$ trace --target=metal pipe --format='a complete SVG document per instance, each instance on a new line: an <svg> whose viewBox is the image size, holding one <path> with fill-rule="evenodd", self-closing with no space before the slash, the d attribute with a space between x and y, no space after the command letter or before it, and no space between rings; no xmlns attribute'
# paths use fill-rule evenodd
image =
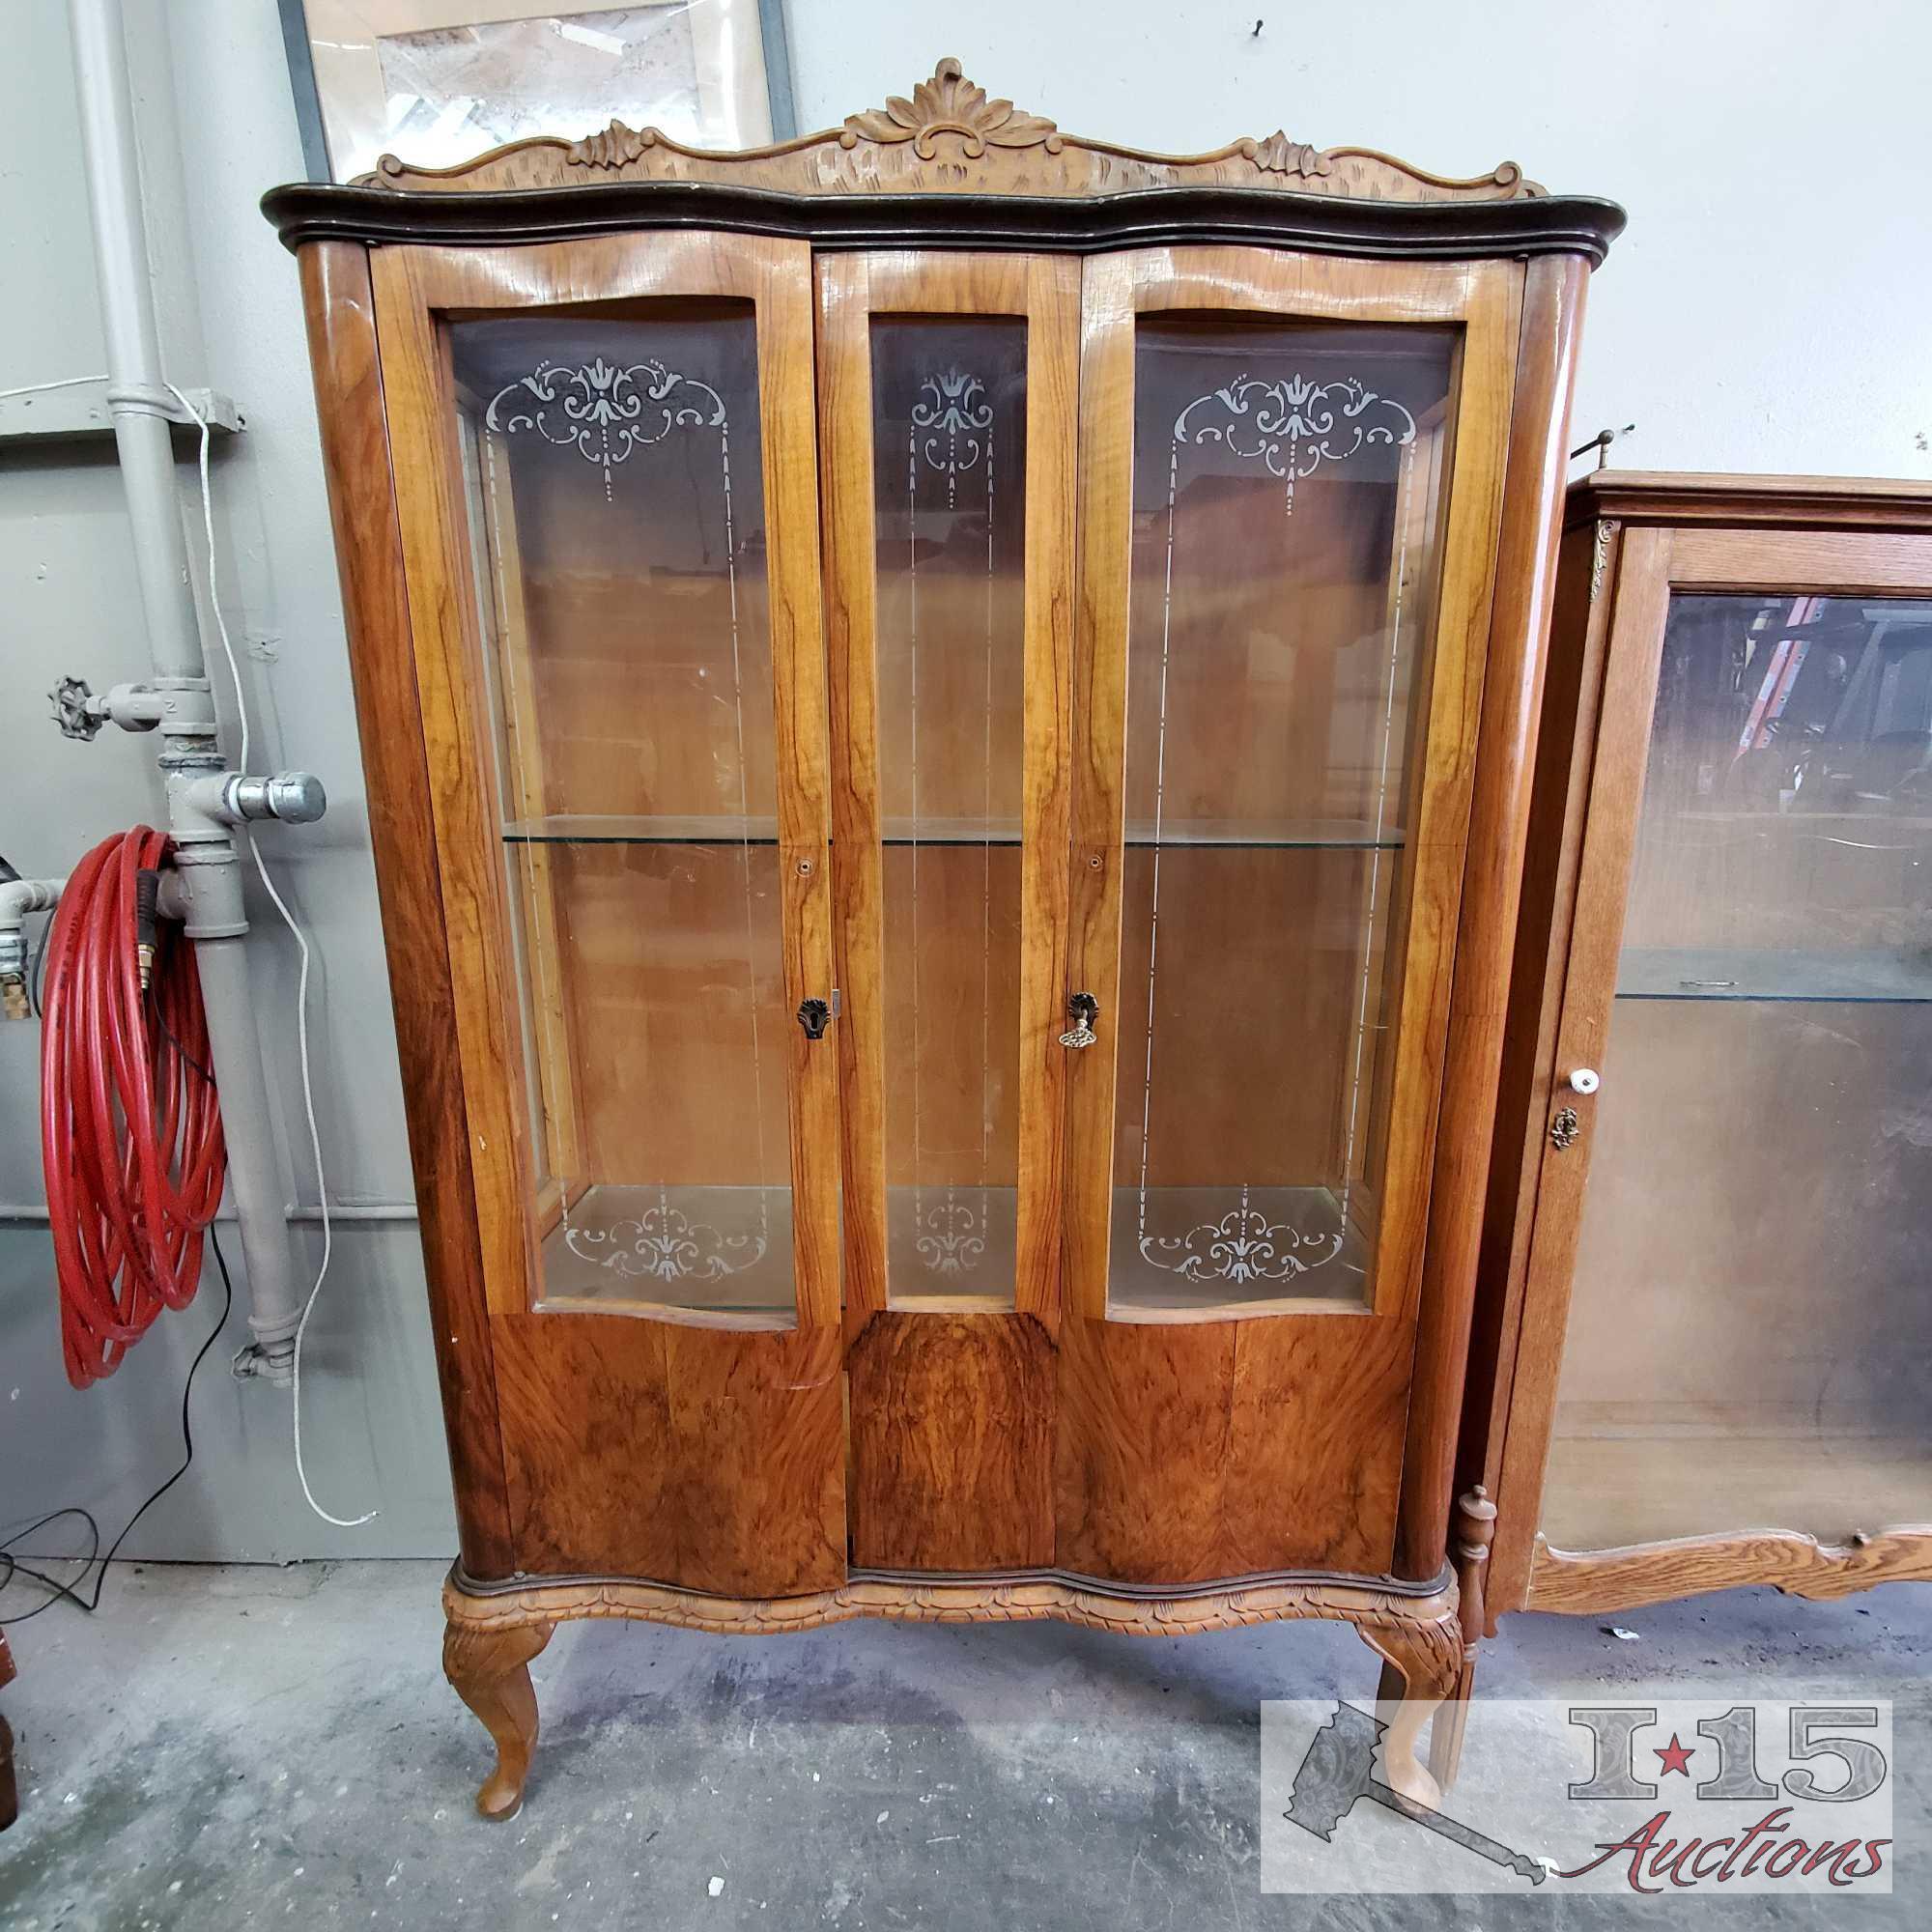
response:
<svg viewBox="0 0 1932 1932"><path fill-rule="evenodd" d="M24 921L28 915L55 908L66 880L28 880L14 875L0 883L0 1014L9 1019L27 1019L31 1009L32 989L28 982L28 960L24 940Z"/></svg>
<svg viewBox="0 0 1932 1932"><path fill-rule="evenodd" d="M164 383L149 258L121 0L69 0L79 103L79 130L92 209L96 261L108 362L108 400L129 512L138 578L154 664L163 677L201 678L206 669L180 511L168 416L173 404Z"/></svg>
<svg viewBox="0 0 1932 1932"><path fill-rule="evenodd" d="M287 1382L300 1304L292 1236L282 1208L288 1190L279 1173L266 1074L242 941L247 929L234 833L196 783L222 772L177 488L152 280L121 0L70 0L83 156L89 187L109 374L108 398L130 517L138 579L158 689L195 692L201 699L173 730L164 724L160 758L187 911L186 931L195 944L228 1151L228 1185L239 1218L257 1340L247 1364Z"/></svg>
<svg viewBox="0 0 1932 1932"><path fill-rule="evenodd" d="M251 1309L248 1319L261 1365L277 1380L288 1371L301 1307L273 1142L265 1132L271 1118L265 1066L250 1002L248 960L242 936L196 941L196 962L205 1005L211 1058L216 1074L228 1161L228 1191L235 1207L247 1271Z"/></svg>

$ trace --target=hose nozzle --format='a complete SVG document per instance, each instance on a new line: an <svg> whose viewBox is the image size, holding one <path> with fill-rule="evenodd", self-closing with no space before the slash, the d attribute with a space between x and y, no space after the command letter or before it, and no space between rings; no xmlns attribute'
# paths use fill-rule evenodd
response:
<svg viewBox="0 0 1932 1932"><path fill-rule="evenodd" d="M150 989L156 951L158 926L157 900L160 876L158 868L143 868L136 872L136 955L140 989L144 994Z"/></svg>

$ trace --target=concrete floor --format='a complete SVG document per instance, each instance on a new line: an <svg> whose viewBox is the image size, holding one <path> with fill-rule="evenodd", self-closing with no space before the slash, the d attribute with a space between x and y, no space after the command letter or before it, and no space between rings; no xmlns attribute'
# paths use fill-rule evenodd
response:
<svg viewBox="0 0 1932 1932"><path fill-rule="evenodd" d="M266 1569L147 1565L114 1573L95 1619L61 1606L11 1630L21 1677L0 1699L19 1737L22 1818L0 1838L0 1925L25 1932L220 1931L244 1925L549 1928L633 1926L1088 1928L1307 1926L1927 1925L1932 1807L1932 1586L1895 1586L1843 1604L1808 1605L1754 1590L1627 1616L1642 1642L1617 1641L1594 1620L1517 1617L1489 1650L1481 1690L1495 1697L1585 1694L1669 1678L1689 1693L1782 1682L1895 1698L1897 1887L1890 1900L1713 1899L1606 1903L1575 1897L1263 1897L1258 1889L1258 1708L1263 1697L1367 1697L1375 1681L1370 1654L1344 1629L1301 1624L1154 1641L1045 1625L964 1629L860 1624L773 1639L720 1639L640 1626L567 1626L533 1668L545 1724L525 1813L507 1827L483 1826L469 1811L488 1741L440 1677L437 1566L392 1561Z"/></svg>

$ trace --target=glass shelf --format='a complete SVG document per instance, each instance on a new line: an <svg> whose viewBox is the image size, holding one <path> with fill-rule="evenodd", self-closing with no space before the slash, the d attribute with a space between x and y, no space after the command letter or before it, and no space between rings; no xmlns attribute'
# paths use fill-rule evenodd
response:
<svg viewBox="0 0 1932 1932"><path fill-rule="evenodd" d="M1621 954L1616 994L1618 1000L1880 1004L1932 1003L1932 952L1897 950L1802 951L1775 949L1628 948Z"/></svg>
<svg viewBox="0 0 1932 1932"><path fill-rule="evenodd" d="M505 844L616 845L776 843L776 820L771 816L724 814L644 816L571 814L504 823L501 836Z"/></svg>
<svg viewBox="0 0 1932 1932"><path fill-rule="evenodd" d="M603 816L562 815L504 823L501 836L506 844L777 844L776 820L771 816L727 814ZM1162 823L1158 841L1162 848L1401 850L1403 832L1347 821L1252 821L1169 818ZM910 819L889 818L884 821L883 843L889 846L931 845L1019 846L1022 829L1014 819L925 818L916 826ZM1132 849L1156 843L1151 821L1128 821L1124 843Z"/></svg>

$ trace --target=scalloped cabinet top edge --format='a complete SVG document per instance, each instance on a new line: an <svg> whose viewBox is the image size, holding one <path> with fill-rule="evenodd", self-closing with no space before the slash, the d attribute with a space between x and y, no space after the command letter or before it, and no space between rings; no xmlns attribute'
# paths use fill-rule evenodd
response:
<svg viewBox="0 0 1932 1932"><path fill-rule="evenodd" d="M543 135L506 144L455 168L418 168L389 154L356 185L428 191L468 191L575 186L613 181L704 181L810 194L868 192L1002 192L1042 195L1094 195L1186 185L1238 186L1395 201L1510 200L1547 194L1515 161L1502 161L1489 175L1459 181L1362 147L1319 150L1278 131L1262 140L1245 137L1198 156L1163 156L1063 133L1051 120L1021 111L966 78L957 60L948 56L907 99L890 97L884 108L847 115L841 126L760 149L716 153L685 146L653 128L634 129L619 122L580 141Z"/></svg>
<svg viewBox="0 0 1932 1932"><path fill-rule="evenodd" d="M763 148L725 152L692 148L652 128L635 129L619 122L580 140L542 135L509 143L451 168L421 167L385 154L375 171L345 186L299 184L270 190L263 205L290 247L311 239L476 241L555 235L672 217L667 201L641 202L635 189L685 190L696 197L675 218L788 234L862 246L876 242L864 210L838 205L892 197L944 197L961 206L993 198L1032 206L1033 217L976 222L962 214L928 239L945 245L1098 246L1206 236L1221 225L1276 228L1269 238L1342 251L1463 255L1575 252L1599 262L1626 217L1615 204L1593 197L1552 196L1508 159L1481 177L1450 179L1366 147L1317 148L1279 131L1189 156L1161 155L1062 132L1054 122L989 96L949 56L907 97L846 117L840 126ZM431 198L493 196L496 229ZM1114 220L1081 229L1047 209L1107 204ZM598 190L564 213L555 196ZM1195 190L1183 225L1174 190ZM813 214L775 215L809 202Z"/></svg>

